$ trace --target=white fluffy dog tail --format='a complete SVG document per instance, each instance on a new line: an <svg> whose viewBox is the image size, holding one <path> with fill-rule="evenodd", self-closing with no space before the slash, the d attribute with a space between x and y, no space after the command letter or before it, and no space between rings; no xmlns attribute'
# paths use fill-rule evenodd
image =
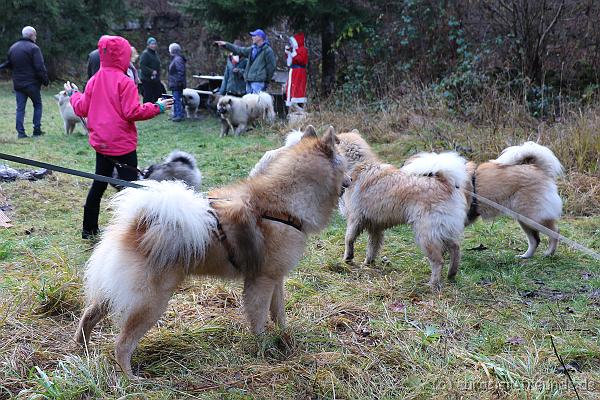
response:
<svg viewBox="0 0 600 400"><path fill-rule="evenodd" d="M86 268L85 277L88 302L106 302L114 312L119 313L127 309L138 292L150 289L143 282L154 279L169 268L183 267L187 273L193 265L203 259L217 229L217 223L208 200L179 181L141 181L146 187L141 189L127 188L116 195L111 202L114 217L88 262Z"/></svg>
<svg viewBox="0 0 600 400"><path fill-rule="evenodd" d="M415 156L404 166L400 169L405 173L415 175L440 175L447 179L449 183L458 188L463 188L467 179L466 160L454 152L445 152L440 154L434 153L420 153Z"/></svg>
<svg viewBox="0 0 600 400"><path fill-rule="evenodd" d="M278 154L280 154L283 149L288 148L300 142L300 141L305 133L299 130L293 130L287 134L284 146L277 149L267 151L261 158L249 173L249 177L255 176L265 171L269 165Z"/></svg>
<svg viewBox="0 0 600 400"><path fill-rule="evenodd" d="M304 134L304 132L300 130L294 129L287 134L284 147L290 147L300 142Z"/></svg>
<svg viewBox="0 0 600 400"><path fill-rule="evenodd" d="M563 173L563 169L561 163L551 150L548 148L531 141L529 141L520 146L512 146L504 149L499 157L494 162L505 165L534 164L544 171L547 175L553 179L555 179Z"/></svg>
<svg viewBox="0 0 600 400"><path fill-rule="evenodd" d="M265 115L266 119L270 122L274 122L276 117L274 109L273 99L271 95L266 92L258 92L258 104L263 106L265 110Z"/></svg>

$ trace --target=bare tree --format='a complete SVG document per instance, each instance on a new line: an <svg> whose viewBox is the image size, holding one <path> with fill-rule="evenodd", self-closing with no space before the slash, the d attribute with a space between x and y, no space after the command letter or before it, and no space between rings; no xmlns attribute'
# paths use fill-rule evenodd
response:
<svg viewBox="0 0 600 400"><path fill-rule="evenodd" d="M548 53L549 40L553 32L557 30L564 20L565 8L565 0L484 0L481 4L489 22L491 30L495 35L511 39L509 51L510 55L518 60L521 71L532 80L539 83L543 80L544 70L544 63Z"/></svg>

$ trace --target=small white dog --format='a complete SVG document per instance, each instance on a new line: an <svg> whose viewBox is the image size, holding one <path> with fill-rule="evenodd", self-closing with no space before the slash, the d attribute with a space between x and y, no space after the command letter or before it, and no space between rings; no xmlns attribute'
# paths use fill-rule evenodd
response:
<svg viewBox="0 0 600 400"><path fill-rule="evenodd" d="M183 91L183 102L186 109L187 118L197 118L197 115L200 103L200 97L197 91L186 87Z"/></svg>
<svg viewBox="0 0 600 400"><path fill-rule="evenodd" d="M57 93L54 97L58 103L60 113L64 123L65 134L69 134L73 133L76 123L82 123L82 119L75 114L73 109L70 103L70 98L64 90ZM86 126L83 123L83 127L86 135L88 132Z"/></svg>
<svg viewBox="0 0 600 400"><path fill-rule="evenodd" d="M221 137L226 136L230 130L233 130L235 135L238 136L244 132L249 124L257 120L265 120L272 123L275 119L275 115L272 96L265 92L257 94L248 94L240 98L232 96L224 96L219 99L217 106L217 111L221 119L222 126L221 133Z"/></svg>

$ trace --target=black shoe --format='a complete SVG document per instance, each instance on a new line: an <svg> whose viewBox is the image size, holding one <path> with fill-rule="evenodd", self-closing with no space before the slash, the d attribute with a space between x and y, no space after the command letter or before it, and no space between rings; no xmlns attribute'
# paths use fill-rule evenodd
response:
<svg viewBox="0 0 600 400"><path fill-rule="evenodd" d="M96 240L100 233L98 229L90 231L83 229L82 232L82 239L89 240Z"/></svg>
<svg viewBox="0 0 600 400"><path fill-rule="evenodd" d="M30 136L28 136L24 133L18 133L17 138L27 138Z"/></svg>
<svg viewBox="0 0 600 400"><path fill-rule="evenodd" d="M40 136L45 135L45 132L44 132L40 130L37 130L33 132L33 136Z"/></svg>
<svg viewBox="0 0 600 400"><path fill-rule="evenodd" d="M172 122L180 122L184 121L184 118L180 118L182 117L178 118L174 118L173 117Z"/></svg>
<svg viewBox="0 0 600 400"><path fill-rule="evenodd" d="M99 208L92 208L84 206L84 210L82 232L82 239L93 239L99 234L98 221L99 212Z"/></svg>

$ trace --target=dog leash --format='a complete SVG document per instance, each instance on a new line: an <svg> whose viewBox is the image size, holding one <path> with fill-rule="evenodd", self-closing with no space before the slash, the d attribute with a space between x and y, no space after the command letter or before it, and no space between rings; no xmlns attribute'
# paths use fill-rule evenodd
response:
<svg viewBox="0 0 600 400"><path fill-rule="evenodd" d="M2 159L28 165L39 167L58 172L81 177L116 185L117 185L135 188L142 188L145 186L124 180L81 171L73 169L51 164L3 153L0 153L0 159Z"/></svg>
<svg viewBox="0 0 600 400"><path fill-rule="evenodd" d="M594 259L600 261L600 254L586 247L571 239L565 237L527 217L499 204L480 195L473 191L463 190L465 192L471 195L474 199L479 201L502 212L507 215L547 235L548 236L563 242L571 247L580 251L588 255Z"/></svg>
<svg viewBox="0 0 600 400"><path fill-rule="evenodd" d="M115 159L111 157L103 155L104 157L120 168L125 168L135 172L137 172L138 176L144 176L143 172L140 169L124 163L122 163Z"/></svg>
<svg viewBox="0 0 600 400"><path fill-rule="evenodd" d="M464 189L463 190L475 199L494 208L515 219L522 222L531 227L534 228L548 236L563 242L595 259L600 261L600 254L556 232L551 230L529 218L471 191ZM55 171L98 181L134 188L142 188L145 186L138 184L123 180L68 168L21 157L0 153L0 159L6 160L47 169ZM280 220L276 222L286 223L290 220L284 221ZM288 225L298 228L288 222Z"/></svg>

